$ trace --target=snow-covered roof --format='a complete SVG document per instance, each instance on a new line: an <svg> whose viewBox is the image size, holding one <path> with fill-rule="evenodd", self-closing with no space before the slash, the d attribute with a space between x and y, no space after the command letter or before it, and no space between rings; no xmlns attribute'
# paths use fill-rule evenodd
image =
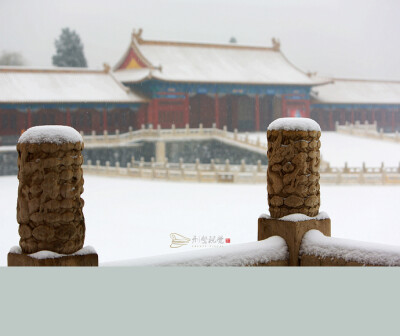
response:
<svg viewBox="0 0 400 336"><path fill-rule="evenodd" d="M334 79L334 83L316 87L312 89L312 97L315 103L328 104L400 104L400 81L386 81L366 80L344 79Z"/></svg>
<svg viewBox="0 0 400 336"><path fill-rule="evenodd" d="M113 103L127 103L146 102L144 98L132 92L118 81L111 72L107 72L102 70L92 70L77 68L58 68L44 69L21 67L0 67L0 103L71 103L75 102L82 103L92 103L96 102Z"/></svg>
<svg viewBox="0 0 400 336"><path fill-rule="evenodd" d="M325 79L309 76L291 64L281 52L279 42L273 41L275 47L269 48L265 47L245 46L233 44L211 44L153 41L143 40L139 34L133 34L131 44L119 63L114 67L116 77L123 82L136 82L152 78L165 81L204 83L227 83L275 85L315 85L326 83ZM149 69L145 72L143 68Z"/></svg>

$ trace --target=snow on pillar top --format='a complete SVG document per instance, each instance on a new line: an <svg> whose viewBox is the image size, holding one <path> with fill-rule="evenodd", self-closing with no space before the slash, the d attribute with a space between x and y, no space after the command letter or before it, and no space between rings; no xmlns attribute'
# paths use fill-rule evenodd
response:
<svg viewBox="0 0 400 336"><path fill-rule="evenodd" d="M47 126L39 126L31 127L20 136L18 143L28 143L35 144L48 143L52 143L60 145L64 143L76 143L78 142L83 143L83 139L81 135L73 128L68 126L54 125L49 125Z"/></svg>
<svg viewBox="0 0 400 336"><path fill-rule="evenodd" d="M299 131L321 131L319 124L313 120L308 118L300 118L288 117L286 118L281 118L277 119L271 123L268 127L267 131L276 130Z"/></svg>

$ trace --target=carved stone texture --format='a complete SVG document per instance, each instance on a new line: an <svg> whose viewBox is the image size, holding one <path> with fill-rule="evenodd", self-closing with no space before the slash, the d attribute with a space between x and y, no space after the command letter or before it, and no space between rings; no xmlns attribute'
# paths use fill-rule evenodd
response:
<svg viewBox="0 0 400 336"><path fill-rule="evenodd" d="M18 155L18 176L19 182L17 208L17 220L19 224L20 244L23 253L32 253L44 250L53 251L62 254L71 254L83 248L85 233L85 224L82 210L84 202L80 196L83 191L83 174L81 166L83 162L83 157L81 153L83 146L83 142L48 143L18 143L17 147Z"/></svg>
<svg viewBox="0 0 400 336"><path fill-rule="evenodd" d="M297 213L301 213L311 217L317 216L319 212L320 200L319 170L320 160L320 139L321 132L314 130L277 130L267 130L268 148L268 161L267 180L268 200L270 215L274 218L280 218L287 215Z"/></svg>

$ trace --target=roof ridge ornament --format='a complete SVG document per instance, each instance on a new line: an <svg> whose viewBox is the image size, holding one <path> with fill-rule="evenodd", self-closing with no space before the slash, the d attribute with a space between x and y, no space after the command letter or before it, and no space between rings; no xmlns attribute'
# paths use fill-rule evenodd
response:
<svg viewBox="0 0 400 336"><path fill-rule="evenodd" d="M140 28L136 31L136 29L133 29L132 34L132 42L135 38L140 44L143 41L142 36L143 30L144 29Z"/></svg>
<svg viewBox="0 0 400 336"><path fill-rule="evenodd" d="M275 51L280 51L280 40L273 37L272 40L272 45L273 45L272 49Z"/></svg>

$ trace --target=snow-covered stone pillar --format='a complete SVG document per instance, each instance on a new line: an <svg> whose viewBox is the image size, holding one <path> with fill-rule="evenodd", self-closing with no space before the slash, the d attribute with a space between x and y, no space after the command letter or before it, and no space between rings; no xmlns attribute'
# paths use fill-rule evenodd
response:
<svg viewBox="0 0 400 336"><path fill-rule="evenodd" d="M267 131L268 147L268 163L267 178L268 200L270 215L274 218L280 218L287 215L297 213L301 213L311 217L315 216L319 213L320 199L319 171L320 159L320 148L321 144L319 139L321 134L320 126L313 120L306 118L282 118L276 120L270 124Z"/></svg>
<svg viewBox="0 0 400 336"><path fill-rule="evenodd" d="M17 220L19 224L20 244L23 253L28 254L44 250L52 251L61 254L71 254L83 248L85 234L85 222L82 210L84 202L81 196L83 189L83 175L81 166L83 162L83 158L81 152L83 148L83 140L80 134L71 127L63 126L37 126L29 129L21 135L17 144L18 158L18 176L19 182L17 208Z"/></svg>
<svg viewBox="0 0 400 336"><path fill-rule="evenodd" d="M320 199L319 172L320 156L319 149L321 145L319 140L321 133L319 125L313 120L306 118L280 118L270 124L267 131L268 145L268 162L267 179L268 201L270 214L261 215L258 220L258 240L263 240L276 235L285 239L289 252L288 266L299 266L299 250L304 234L310 230L315 229L327 236L331 235L331 223L329 217L326 213L319 213Z"/></svg>

